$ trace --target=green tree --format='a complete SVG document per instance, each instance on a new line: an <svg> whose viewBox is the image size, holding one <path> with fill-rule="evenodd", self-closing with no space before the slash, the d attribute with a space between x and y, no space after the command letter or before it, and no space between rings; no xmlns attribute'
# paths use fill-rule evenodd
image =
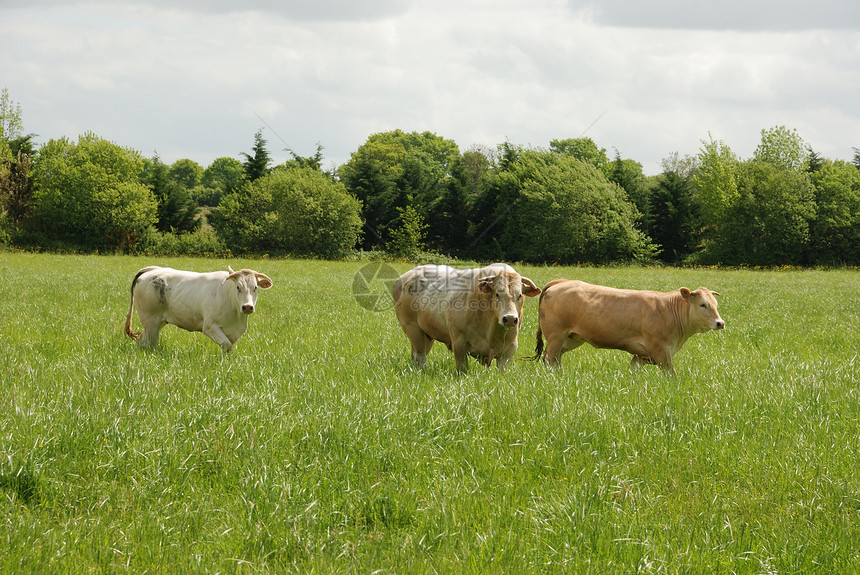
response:
<svg viewBox="0 0 860 575"><path fill-rule="evenodd" d="M813 177L817 210L816 216L811 225L811 242L813 258L811 263L860 265L860 171L850 163L842 161L825 161L820 169L816 171Z"/></svg>
<svg viewBox="0 0 860 575"><path fill-rule="evenodd" d="M803 264L809 256L810 222L815 216L815 200L807 165L804 144L794 132L781 127L762 131L762 140L753 159L742 163L722 142L708 141L699 152L700 168L694 177L696 205L699 211L703 237L702 261L710 263L764 265Z"/></svg>
<svg viewBox="0 0 860 575"><path fill-rule="evenodd" d="M702 240L703 254L706 259L717 260L723 255L727 232L726 224L731 222L729 215L739 201L738 176L741 162L726 144L711 138L708 142L703 141L698 157L699 168L693 176L693 200L699 217L700 235Z"/></svg>
<svg viewBox="0 0 860 575"><path fill-rule="evenodd" d="M308 168L320 171L322 171L322 162L324 158L323 151L323 146L319 143L317 143L315 152L312 156L306 157L300 156L290 148L286 148L286 151L293 157L285 163L287 167L291 167Z"/></svg>
<svg viewBox="0 0 860 575"><path fill-rule="evenodd" d="M156 228L162 232L182 233L195 231L200 225L197 215L199 207L191 197L191 193L183 184L172 177L173 169L160 161L157 155L150 161L144 163L146 167L141 178L142 182L151 189L158 203ZM191 182L192 179L180 177L180 180ZM184 169L177 171L181 175Z"/></svg>
<svg viewBox="0 0 860 575"><path fill-rule="evenodd" d="M452 175L457 174L456 176L465 187L467 197L473 199L480 195L484 189L490 173L494 166L494 153L476 146L474 146L469 150L464 152L457 162L460 166L452 166L451 171Z"/></svg>
<svg viewBox="0 0 860 575"><path fill-rule="evenodd" d="M213 224L230 249L260 253L287 253L297 255L333 258L342 257L353 249L360 238L362 223L360 217L361 203L347 192L343 184L334 180L320 171L305 167L285 170L277 170L224 197Z"/></svg>
<svg viewBox="0 0 860 575"><path fill-rule="evenodd" d="M649 215L645 231L661 248L659 259L668 263L680 263L694 251L696 236L696 220L692 194L692 185L690 179L683 177L675 171L666 171L656 179L656 185L650 197Z"/></svg>
<svg viewBox="0 0 860 575"><path fill-rule="evenodd" d="M647 217L650 206L650 189L643 172L641 164L629 159L623 159L616 149L615 160L603 170L609 180L617 184L627 193L628 197L642 214Z"/></svg>
<svg viewBox="0 0 860 575"><path fill-rule="evenodd" d="M806 167L807 171L814 174L816 172L822 169L825 163L825 159L810 146L807 146L807 158Z"/></svg>
<svg viewBox="0 0 860 575"><path fill-rule="evenodd" d="M430 241L434 248L451 255L466 256L469 246L467 232L469 225L469 215L472 203L482 185L479 178L476 182L474 169L478 164L475 157L470 157L471 152L462 155L450 163L450 176L446 180L440 196L430 209L434 223L433 236Z"/></svg>
<svg viewBox="0 0 860 575"><path fill-rule="evenodd" d="M810 242L810 222L815 215L814 189L807 173L796 169L785 169L772 163L755 159L742 163L739 171L738 186L738 199L731 208L728 219L723 226L722 262L728 264L744 264L770 266L790 264L797 265L806 263Z"/></svg>
<svg viewBox="0 0 860 575"><path fill-rule="evenodd" d="M24 135L21 106L9 97L8 91L5 87L0 94L0 243L5 243L9 241L11 233L18 230L28 215L31 207L31 198L32 188L30 180L30 172L34 153L32 140L33 135Z"/></svg>
<svg viewBox="0 0 860 575"><path fill-rule="evenodd" d="M15 140L23 136L23 128L22 113L20 104L11 100L7 89L3 88L0 92L0 164L13 159L13 154L10 148L10 143Z"/></svg>
<svg viewBox="0 0 860 575"><path fill-rule="evenodd" d="M615 261L648 260L654 253L653 245L636 226L640 214L620 187L608 181L596 168L571 156L541 150L503 149L504 160L496 177L478 203L495 207L486 213L480 225L488 226L483 230L476 230L476 243L490 248L490 256L530 262L570 264L580 262L606 263Z"/></svg>
<svg viewBox="0 0 860 575"><path fill-rule="evenodd" d="M404 208L397 208L400 216L400 225L393 229L391 233L391 239L386 248L396 256L408 259L417 259L426 248L425 242L427 226L421 216L413 205L409 204Z"/></svg>
<svg viewBox="0 0 860 575"><path fill-rule="evenodd" d="M169 179L175 182L190 191L201 183L204 170L199 164L189 159L180 159L173 163L169 168L168 175Z"/></svg>
<svg viewBox="0 0 860 575"><path fill-rule="evenodd" d="M432 209L442 195L445 188L451 163L460 155L456 143L429 132L418 133L397 130L371 135L339 170L340 178L352 194L363 202L363 215L368 230L362 247L369 248L385 244L390 238L390 232L399 225L400 216L397 208L404 208L410 203L408 198L412 198L416 209L428 222L433 222ZM439 232L430 226L428 237L437 237Z"/></svg>
<svg viewBox="0 0 860 575"><path fill-rule="evenodd" d="M606 174L610 162L605 148L599 148L591 138L585 137L572 139L554 140L550 141L550 150L562 154L571 156L593 166L602 172Z"/></svg>
<svg viewBox="0 0 860 575"><path fill-rule="evenodd" d="M468 246L465 256L481 260L499 260L507 258L506 247L503 243L503 234L511 212L516 206L519 196L521 184L516 173L517 167L525 150L509 142L505 142L498 145L495 156L495 161L484 178L484 184L472 202L469 214L469 226L467 232Z"/></svg>
<svg viewBox="0 0 860 575"><path fill-rule="evenodd" d="M157 221L157 204L151 190L139 181L144 164L139 152L119 146L88 132L74 143L65 138L50 141L41 148L33 168L34 200L34 212L30 229L50 240L64 242L83 248L109 249L128 249L134 246L143 232Z"/></svg>
<svg viewBox="0 0 860 575"><path fill-rule="evenodd" d="M242 153L245 159L243 163L244 173L245 181L252 182L268 174L271 160L267 147L267 143L262 134L262 128L255 133L255 142L252 150L252 154Z"/></svg>
<svg viewBox="0 0 860 575"><path fill-rule="evenodd" d="M682 158L678 152L672 152L666 157L662 159L661 164L664 173L673 172L682 178L688 180L692 179L699 167L699 158L696 156L685 155Z"/></svg>
<svg viewBox="0 0 860 575"><path fill-rule="evenodd" d="M242 163L238 159L227 157L222 157L214 160L203 172L201 179L201 186L192 189L192 197L201 205L213 207L219 205L221 197L235 191L241 184L244 171Z"/></svg>
<svg viewBox="0 0 860 575"><path fill-rule="evenodd" d="M0 164L0 214L4 208L12 226L17 229L21 229L32 212L32 194L31 171L33 158L35 153L31 135L17 137L9 143L11 158L4 166Z"/></svg>
<svg viewBox="0 0 860 575"><path fill-rule="evenodd" d="M761 141L754 154L754 158L771 164L779 169L788 170L807 170L809 155L804 142L795 129L788 129L784 125L761 131Z"/></svg>

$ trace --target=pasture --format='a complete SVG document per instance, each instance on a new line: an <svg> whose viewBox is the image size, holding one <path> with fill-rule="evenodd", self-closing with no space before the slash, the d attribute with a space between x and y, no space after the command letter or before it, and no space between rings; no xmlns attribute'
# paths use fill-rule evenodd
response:
<svg viewBox="0 0 860 575"><path fill-rule="evenodd" d="M558 268L514 266L540 286L561 276L617 287L666 290L703 285L717 291L726 330L693 336L674 359L679 377L672 379L653 366L631 371L626 353L584 346L563 356L560 373L535 362L513 361L506 374L471 363L469 373L457 376L452 354L437 342L423 371L410 367L409 346L391 309L372 312L357 304L352 287L363 262L178 259L0 253L0 573L560 573L779 573L860 572L860 272L631 268ZM144 351L122 333L133 273L150 263L198 271L247 267L269 274L275 285L261 294L247 331L228 358L205 336L165 326L157 350ZM518 358L533 354L538 302L527 298ZM392 263L399 273L411 266Z"/></svg>

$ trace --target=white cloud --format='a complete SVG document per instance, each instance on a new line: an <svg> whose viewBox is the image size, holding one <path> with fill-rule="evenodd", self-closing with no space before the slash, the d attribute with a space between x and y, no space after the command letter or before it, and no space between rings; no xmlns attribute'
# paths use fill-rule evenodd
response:
<svg viewBox="0 0 860 575"><path fill-rule="evenodd" d="M843 0L820 0L813 2L802 0L723 0L716 2L709 0L650 0L646 2L639 0L568 0L571 9L603 25L639 28L668 29L735 30L755 31L829 29L860 29L860 4Z"/></svg>
<svg viewBox="0 0 860 575"><path fill-rule="evenodd" d="M94 0L80 3L58 1L13 8L0 0L0 68L11 97L23 105L25 129L39 134L39 141L91 131L148 155L157 150L166 163L187 156L205 165L217 158L251 150L254 131L263 126L274 158L287 159L286 147L310 156L319 142L328 160L340 165L373 133L393 129L431 131L456 141L463 150L475 144L494 146L506 140L515 144L548 146L550 139L589 135L601 146L643 163L650 173L659 171L660 160L674 151L693 155L710 132L743 156L753 153L762 129L782 124L795 128L825 157L850 157L860 129L860 32L850 25L857 9L851 1L826 0L823 11L841 10L842 22L827 29L810 16L805 27L790 9L792 25L763 22L774 6L767 1L751 15L752 5L721 4L722 20L746 18L746 26L701 26L678 3L656 2L646 14L633 2L600 2L601 12L588 2L541 0L527 4L512 0L321 2L253 3L149 1L106 3Z"/></svg>

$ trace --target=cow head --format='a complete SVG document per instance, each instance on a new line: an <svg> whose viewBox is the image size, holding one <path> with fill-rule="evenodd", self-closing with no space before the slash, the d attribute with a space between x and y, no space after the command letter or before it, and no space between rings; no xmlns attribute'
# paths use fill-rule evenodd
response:
<svg viewBox="0 0 860 575"><path fill-rule="evenodd" d="M498 323L505 328L517 327L522 317L523 296L532 297L539 295L542 291L530 279L520 276L517 272L503 271L497 274L480 277L478 281L478 288L480 292L491 295L491 309L497 312Z"/></svg>
<svg viewBox="0 0 860 575"><path fill-rule="evenodd" d="M715 296L720 294L703 287L699 288L691 292L688 288L682 287L680 290L681 295L689 304L689 317L692 327L699 332L705 332L714 329L723 329L725 326L725 322L720 316L717 309L718 305Z"/></svg>
<svg viewBox="0 0 860 575"><path fill-rule="evenodd" d="M257 298L257 288L268 289L273 285L272 280L264 274L248 269L243 269L239 271L234 271L228 265L229 275L222 281L222 285L229 281L235 281L237 304L242 313L246 314L250 314L254 312Z"/></svg>

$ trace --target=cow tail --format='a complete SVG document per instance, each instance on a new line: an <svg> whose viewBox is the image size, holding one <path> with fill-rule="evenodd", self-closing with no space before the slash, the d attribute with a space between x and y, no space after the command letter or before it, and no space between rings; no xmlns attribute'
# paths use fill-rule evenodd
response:
<svg viewBox="0 0 860 575"><path fill-rule="evenodd" d="M539 323L536 335L536 344L535 355L525 358L531 361L536 361L542 356L544 345L541 328Z"/></svg>
<svg viewBox="0 0 860 575"><path fill-rule="evenodd" d="M132 282L130 292L130 303L127 315L123 328L125 333L131 338L136 340L140 338L140 333L134 332L132 328L132 317L134 306L134 289L141 275L152 269L152 267L144 268L138 271Z"/></svg>
<svg viewBox="0 0 860 575"><path fill-rule="evenodd" d="M544 348L544 344L540 322L540 305L542 302L546 288L551 284L547 284L542 291L539 297L539 304L538 327L536 334L536 347L534 356L530 356L526 358L531 361L535 361L541 358Z"/></svg>

